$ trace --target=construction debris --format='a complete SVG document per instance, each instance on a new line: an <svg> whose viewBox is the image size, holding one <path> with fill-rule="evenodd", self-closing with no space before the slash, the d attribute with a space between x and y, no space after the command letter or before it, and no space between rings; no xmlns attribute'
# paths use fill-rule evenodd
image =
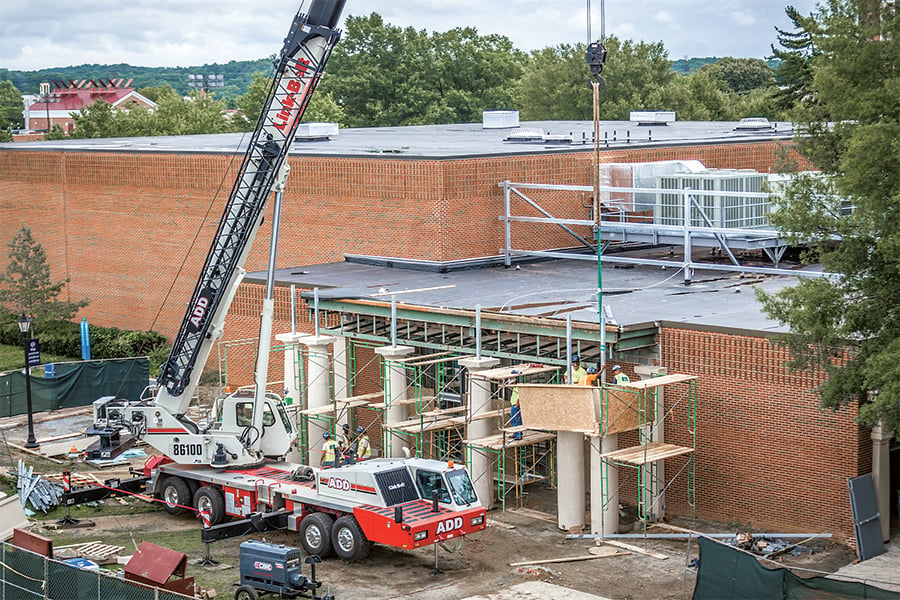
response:
<svg viewBox="0 0 900 600"><path fill-rule="evenodd" d="M508 565L512 567L517 567L557 563L572 562L590 560L600 558L624 556L631 554L630 552L619 552L612 548L605 549L603 548L592 548L589 555L556 558L552 559L534 560L511 563Z"/></svg>
<svg viewBox="0 0 900 600"><path fill-rule="evenodd" d="M773 537L759 535L755 536L749 533L740 533L735 536L733 545L740 549L744 550L757 555L767 556L771 558L788 553L795 556L806 554L812 554L820 552L822 548L814 548L801 545L802 543L820 537L816 535L811 536L798 543L790 543L784 540Z"/></svg>
<svg viewBox="0 0 900 600"><path fill-rule="evenodd" d="M605 544L629 551L649 556L661 560L665 560L669 558L669 556L652 550L644 549L634 545L613 540L602 540L597 539L597 545Z"/></svg>
<svg viewBox="0 0 900 600"><path fill-rule="evenodd" d="M24 510L28 502L36 509L45 513L59 504L59 501L63 494L62 487L48 481L33 473L33 467L26 468L22 459L18 459L17 486L19 498Z"/></svg>

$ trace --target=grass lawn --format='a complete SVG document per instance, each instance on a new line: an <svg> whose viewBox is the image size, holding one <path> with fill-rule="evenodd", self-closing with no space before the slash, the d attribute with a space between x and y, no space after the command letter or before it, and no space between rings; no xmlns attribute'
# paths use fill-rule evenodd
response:
<svg viewBox="0 0 900 600"><path fill-rule="evenodd" d="M22 346L16 346L0 345L0 373L16 370L21 370L24 365L24 350ZM68 362L75 360L80 360L80 358L64 357L42 354L41 357L42 363ZM39 371L35 371L36 376Z"/></svg>

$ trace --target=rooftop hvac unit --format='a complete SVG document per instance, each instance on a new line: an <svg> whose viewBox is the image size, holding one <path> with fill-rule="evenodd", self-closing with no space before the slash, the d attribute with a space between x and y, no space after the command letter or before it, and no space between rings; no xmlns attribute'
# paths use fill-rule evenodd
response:
<svg viewBox="0 0 900 600"><path fill-rule="evenodd" d="M496 110L494 111L483 111L483 129L495 129L516 128L520 126L519 117L519 111L511 110Z"/></svg>
<svg viewBox="0 0 900 600"><path fill-rule="evenodd" d="M658 177L658 188L662 190L688 189L710 192L721 192L721 194L694 195L695 203L700 206L709 223L695 206L691 209L691 227L735 228L746 229L770 227L768 217L770 206L768 199L744 196L741 192L754 193L762 192L768 175L751 170L726 170L713 170L703 173L677 174ZM682 226L684 222L684 198L682 193L658 192L654 215L654 224Z"/></svg>

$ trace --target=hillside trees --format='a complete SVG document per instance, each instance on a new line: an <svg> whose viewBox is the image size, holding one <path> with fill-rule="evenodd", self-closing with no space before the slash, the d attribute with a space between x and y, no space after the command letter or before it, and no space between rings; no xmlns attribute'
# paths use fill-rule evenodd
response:
<svg viewBox="0 0 900 600"><path fill-rule="evenodd" d="M779 210L771 219L794 239L811 242L825 269L836 274L835 278L806 280L775 295L761 295L767 314L790 327L789 343L795 368L818 369L830 376L819 389L822 406L836 408L865 399L869 391L876 394L874 402L861 405L860 420L871 425L883 419L886 430L900 431L900 280L900 143L900 33L893 3L871 3L864 0L830 0L803 22L803 33L817 52L812 56L806 93L817 100L798 109L804 135L797 140L802 152L823 173L821 178L800 177L789 187ZM834 244L833 235L840 235L840 243Z"/></svg>
<svg viewBox="0 0 900 600"><path fill-rule="evenodd" d="M482 110L511 107L511 86L522 72L521 65L524 55L515 49L507 38L495 35L480 36L474 28L458 28L446 32L429 34L412 28L401 28L389 25L376 12L368 16L347 18L345 37L333 53L318 93L329 95L344 112L346 124L352 127L388 126L434 123L470 122L480 120Z"/></svg>

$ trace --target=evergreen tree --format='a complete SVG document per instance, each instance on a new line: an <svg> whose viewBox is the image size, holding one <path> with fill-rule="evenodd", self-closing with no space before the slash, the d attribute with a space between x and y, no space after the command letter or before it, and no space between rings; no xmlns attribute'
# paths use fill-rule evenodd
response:
<svg viewBox="0 0 900 600"><path fill-rule="evenodd" d="M823 406L837 408L860 400L860 421L871 425L883 420L886 430L900 431L900 299L900 143L900 78L900 37L894 4L859 0L828 0L803 28L816 52L812 58L808 92L816 101L799 109L803 134L798 140L802 152L822 173L818 176L800 176L789 187L771 220L795 240L809 243L833 278L805 280L775 295L760 295L768 315L791 327L790 344L794 367L820 370L829 377L819 390ZM870 392L875 394L874 402L864 402Z"/></svg>
<svg viewBox="0 0 900 600"><path fill-rule="evenodd" d="M813 76L812 71L812 64L817 52L814 43L813 33L818 30L818 24L812 16L802 16L792 5L784 9L794 28L793 32L776 28L779 48L772 46L772 58L781 61L775 71L775 80L778 87L775 97L777 107L782 110L789 110L803 101L813 101L810 96Z"/></svg>
<svg viewBox="0 0 900 600"><path fill-rule="evenodd" d="M46 253L42 245L34 239L31 229L27 225L22 227L8 244L9 250L8 254L9 262L4 273L0 277L0 304L13 314L26 314L37 320L60 320L71 319L79 310L88 304L87 299L76 302L62 301L58 299L68 280L53 283Z"/></svg>

